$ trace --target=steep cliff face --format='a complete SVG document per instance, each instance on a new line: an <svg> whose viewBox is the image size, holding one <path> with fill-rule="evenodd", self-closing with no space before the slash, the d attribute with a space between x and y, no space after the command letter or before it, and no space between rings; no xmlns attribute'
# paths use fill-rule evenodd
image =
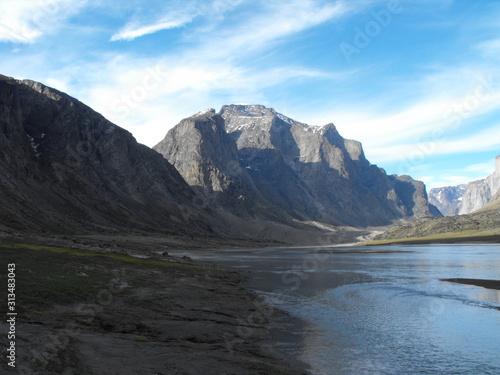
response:
<svg viewBox="0 0 500 375"><path fill-rule="evenodd" d="M475 211L483 207L489 203L494 195L500 190L500 155L496 157L495 166L496 167L495 172L486 178L481 180L470 182L467 186L460 204L458 208L458 214L467 214Z"/></svg>
<svg viewBox="0 0 500 375"><path fill-rule="evenodd" d="M130 133L111 123L85 105L63 93L32 81L19 81L0 75L0 224L15 229L48 230L55 232L124 231L131 229L166 233L187 234L191 229L202 232L209 231L209 226L191 204L195 194L172 165L151 149L137 143Z"/></svg>
<svg viewBox="0 0 500 375"><path fill-rule="evenodd" d="M292 241L315 237L324 224L359 226L384 225L400 220L432 215L423 184L406 176L387 176L384 171L366 160L360 143L342 138L333 124L317 127L302 124L262 106L224 106L219 113L209 110L186 119L168 133L164 140L152 150L137 143L130 133L111 123L88 107L68 95L32 81L20 81L0 75L0 230L8 228L27 230L72 233L104 232L109 233L128 231L180 236L210 236Z"/></svg>
<svg viewBox="0 0 500 375"><path fill-rule="evenodd" d="M215 209L225 209L241 217L250 218L260 213L260 217L279 219L279 213L272 209L273 205L265 199L253 183L247 169L241 165L240 158L236 142L225 130L223 118L213 110L208 110L182 120L180 124L169 131L164 140L154 147L156 151L163 155L181 174L190 186L198 192L197 201L199 206L205 207L209 206Z"/></svg>
<svg viewBox="0 0 500 375"><path fill-rule="evenodd" d="M458 214L459 206L463 198L466 188L466 184L461 184L461 185L436 188L431 189L429 193L429 202L433 205L437 207L443 215L448 216L453 216Z"/></svg>
<svg viewBox="0 0 500 375"><path fill-rule="evenodd" d="M477 211L477 213L484 212L495 212L496 214L500 214L500 189L492 198L489 203Z"/></svg>
<svg viewBox="0 0 500 375"><path fill-rule="evenodd" d="M446 216L462 215L471 213L482 208L492 201L493 197L500 189L500 154L495 161L495 172L486 178L465 184L432 189L429 193L429 202L437 207Z"/></svg>
<svg viewBox="0 0 500 375"><path fill-rule="evenodd" d="M238 196L248 200L248 207L257 206L263 209L252 210L252 217L259 217L269 212L282 220L320 221L329 224L358 226L385 225L397 220L432 215L423 184L408 177L387 176L385 172L366 160L360 143L342 138L333 124L322 126L309 126L291 119L263 106L231 105L222 107L218 114L213 111L184 120L167 134L166 138L154 148L174 164L191 186L196 186L211 193L217 185L219 197L234 196L229 187L231 183L238 187ZM214 160L213 154L218 155L225 149L223 162ZM211 135L210 128L216 132L216 136ZM191 150L182 154L179 150ZM209 174L203 165L208 165ZM231 206L227 206L231 211L236 212Z"/></svg>

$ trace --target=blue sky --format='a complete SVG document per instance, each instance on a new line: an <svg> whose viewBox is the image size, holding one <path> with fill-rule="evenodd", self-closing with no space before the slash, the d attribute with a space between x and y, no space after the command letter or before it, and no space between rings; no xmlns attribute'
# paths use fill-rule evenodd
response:
<svg viewBox="0 0 500 375"><path fill-rule="evenodd" d="M352 0L348 1L304 0L170 0L0 0L0 73L20 79L33 79L66 92L89 105L115 123L131 131L139 142L152 146L161 140L169 129L182 119L204 109L235 103L263 104L299 121L314 125L333 122L344 137L362 141L367 159L391 173L407 174L424 181L429 188L467 182L490 174L494 168L494 157L500 153L500 1L446 0Z"/></svg>

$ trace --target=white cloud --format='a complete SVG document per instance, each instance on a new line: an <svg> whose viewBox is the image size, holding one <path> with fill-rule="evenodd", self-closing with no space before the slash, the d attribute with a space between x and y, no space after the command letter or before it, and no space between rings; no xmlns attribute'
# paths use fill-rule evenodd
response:
<svg viewBox="0 0 500 375"><path fill-rule="evenodd" d="M198 16L215 23L217 27L194 29L192 32L202 38L205 37L205 49L199 52L206 56L211 56L215 52L226 55L234 51L247 51L261 48L273 41L315 26L346 13L352 9L347 7L343 2L331 3L314 0L294 0L286 2L273 0L250 4L254 7L262 10L254 13L249 17L245 12L234 21L224 25L224 15L245 3L251 3L247 0L216 0L211 2L192 0L186 0L182 2L175 1L163 10L154 9L156 13L150 14L135 15L131 21L111 37L110 41L125 40L129 41L142 36L164 30L183 26L191 22Z"/></svg>
<svg viewBox="0 0 500 375"><path fill-rule="evenodd" d="M171 56L167 53L152 60L142 59L130 55L108 56L106 65L99 63L99 68L89 66L84 69L90 75L85 81L88 88L78 96L112 121L132 131L139 141L151 146L160 140L169 128L175 125L182 119L208 106L216 108L232 101L247 101L268 104L262 91L293 79L338 79L339 75L294 65L274 67L253 66L246 63L246 56L252 57L259 50L269 48L270 44L319 24L344 12L341 6L321 5L312 0L294 1L278 6L278 2L267 2L241 19L241 14L236 15L226 23L221 15L242 4L242 0L230 1L218 0L207 4L210 8L219 10L215 16L218 28L194 28L189 31L191 40L197 40L181 53ZM178 20L187 20L197 15L192 1L181 7L184 17L178 16ZM144 22L141 26L156 29L154 22L148 25ZM129 35L138 37L143 30L135 29L138 33Z"/></svg>
<svg viewBox="0 0 500 375"><path fill-rule="evenodd" d="M500 124L498 124L485 129L472 135L466 136L460 139L440 142L437 142L437 150L436 154L449 154L473 152L493 150L496 149L500 149Z"/></svg>
<svg viewBox="0 0 500 375"><path fill-rule="evenodd" d="M367 147L367 154L374 160L385 162L399 162L398 174L407 174L412 171L414 166L421 164L427 158L431 156L442 155L452 155L479 152L500 149L500 126L496 125L485 129L472 135L464 135L452 138L444 133L441 138L437 137L435 141L397 144L388 144L382 147Z"/></svg>
<svg viewBox="0 0 500 375"><path fill-rule="evenodd" d="M42 35L46 32L57 28L62 21L79 11L86 2L86 0L7 0L0 3L0 41L20 43L33 43Z"/></svg>
<svg viewBox="0 0 500 375"><path fill-rule="evenodd" d="M485 178L494 172L495 168L495 161L492 159L486 162L468 165L458 170L453 170L437 171L433 170L435 176L429 175L419 176L418 166L412 168L412 175L425 183L428 190L439 187L454 186L467 183ZM426 171L432 170L432 166Z"/></svg>
<svg viewBox="0 0 500 375"><path fill-rule="evenodd" d="M325 78L324 72L292 66L255 71L251 71L242 67L235 66L230 63L178 60L165 57L153 60L137 59L126 54L112 58L108 57L108 64L97 69L90 65L80 70L89 74L84 78L89 87L76 95L83 101L112 121L132 132L140 142L152 146L163 138L167 130L175 125L181 120L208 106L216 108L231 101L266 101L261 93L263 89L278 85L291 79L308 78ZM53 82L61 87L65 82Z"/></svg>
<svg viewBox="0 0 500 375"><path fill-rule="evenodd" d="M465 167L464 170L468 172L473 172L483 174L485 177L491 174L495 171L495 161L496 160L492 159L488 161L481 163L473 164Z"/></svg>
<svg viewBox="0 0 500 375"><path fill-rule="evenodd" d="M225 14L247 0L215 0L211 1L189 0L175 0L168 3L162 8L152 7L143 14L135 14L129 22L119 31L112 36L110 41L117 41L121 40L130 41L143 36L165 30L177 28L184 26L192 22L196 18L202 16L205 18L222 20Z"/></svg>
<svg viewBox="0 0 500 375"><path fill-rule="evenodd" d="M359 105L350 105L341 112L326 111L318 115L311 115L307 121L313 124L322 124L334 122L342 136L361 141L368 158L374 162L397 162L415 159L412 165L423 162L424 158L435 155L452 154L462 151L471 152L498 146L496 135L500 135L493 126L485 134L459 139L461 132L473 128L483 117L500 112L500 91L489 68L473 67L443 68L420 78L419 82L401 82L402 92L398 87L380 95L381 100L372 99L369 107L363 103Z"/></svg>
<svg viewBox="0 0 500 375"><path fill-rule="evenodd" d="M476 47L484 57L491 59L491 58L498 59L499 54L500 50L500 38L496 39L481 42L476 45Z"/></svg>
<svg viewBox="0 0 500 375"><path fill-rule="evenodd" d="M232 24L218 33L215 39L212 35L206 36L206 47L198 51L205 56L211 56L215 55L220 58L245 55L266 48L272 47L273 43L295 34L323 23L347 13L348 9L341 1L334 4L308 0L294 0L286 2L268 0L262 4L262 11L249 18L241 18L236 24Z"/></svg>
<svg viewBox="0 0 500 375"><path fill-rule="evenodd" d="M56 89L60 91L65 92L67 93L68 91L69 86L67 82L63 81L62 79L54 78L49 78L45 81L47 85Z"/></svg>
<svg viewBox="0 0 500 375"><path fill-rule="evenodd" d="M155 21L151 24L145 25L138 24L134 22L128 24L121 30L115 34L111 37L110 41L114 41L123 40L130 41L137 38L145 35L150 34L163 30L177 28L185 25L192 21L196 14L190 16L186 15L183 17L177 17L165 18Z"/></svg>

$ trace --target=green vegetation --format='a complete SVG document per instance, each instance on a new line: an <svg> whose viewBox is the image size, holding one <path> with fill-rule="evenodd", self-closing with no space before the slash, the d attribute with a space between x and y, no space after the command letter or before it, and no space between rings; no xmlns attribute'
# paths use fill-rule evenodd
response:
<svg viewBox="0 0 500 375"><path fill-rule="evenodd" d="M100 257L107 258L123 262L147 266L162 268L175 268L188 270L207 271L205 270L218 271L218 269L214 268L178 263L174 263L156 259L144 258L140 258L124 254L114 253L101 253L76 249L65 248L42 245L18 243L14 243L0 242L0 249L9 248L13 249L40 250L79 256L86 257Z"/></svg>
<svg viewBox="0 0 500 375"><path fill-rule="evenodd" d="M96 293L113 278L112 274L103 267L92 266L80 261L75 255L67 254L63 256L59 253L48 251L35 251L20 247L14 247L2 244L0 254L1 264L15 263L16 287L16 305L18 309L35 312L43 315L43 309L53 305L85 300L91 297L95 297ZM0 293L5 293L5 288L0 288ZM1 275L5 275L4 270Z"/></svg>
<svg viewBox="0 0 500 375"><path fill-rule="evenodd" d="M446 240L452 240L458 242L463 242L469 239L473 240L480 239L485 242L496 242L496 237L500 235L500 232L488 231L475 231L469 230L467 231L461 231L444 233L419 237L406 237L387 239L378 239L361 243L360 245L366 246L373 245L381 245L401 243L430 242L428 243L439 242Z"/></svg>
<svg viewBox="0 0 500 375"><path fill-rule="evenodd" d="M98 298L99 292L118 282L125 266L127 270L125 277L126 283L131 286L148 286L155 283L155 277L147 268L176 271L176 269L197 272L215 269L154 259L145 259L117 253L100 253L75 249L32 244L0 242L0 263L4 265L15 263L16 285L16 309L40 315L50 314L45 310L55 304L63 304L94 301ZM6 288L0 288L0 299L6 301ZM0 270L1 278L6 281L6 270Z"/></svg>

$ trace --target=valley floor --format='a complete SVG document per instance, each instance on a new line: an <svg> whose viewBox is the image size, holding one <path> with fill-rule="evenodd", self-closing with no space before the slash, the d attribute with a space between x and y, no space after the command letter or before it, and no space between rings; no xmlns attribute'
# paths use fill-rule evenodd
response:
<svg viewBox="0 0 500 375"><path fill-rule="evenodd" d="M6 286L7 264L15 263L16 353L16 368L23 374L188 374L307 374L306 367L274 349L270 329L286 331L291 320L284 313L274 312L271 323L259 309L255 295L241 287L242 276L234 272L219 269L207 264L196 263L186 258L170 257L157 243L141 247L134 243L124 247L118 240L107 244L102 240L83 243L81 239L64 238L60 240L68 246L48 244L55 239L44 242L22 241L19 237L14 239L3 238L0 243L1 274ZM0 289L1 304L7 308L7 291L5 287ZM16 372L3 359L1 365L5 373ZM155 245L158 253L149 258L141 257L141 253L150 253ZM2 325L1 337L7 339L7 325Z"/></svg>

